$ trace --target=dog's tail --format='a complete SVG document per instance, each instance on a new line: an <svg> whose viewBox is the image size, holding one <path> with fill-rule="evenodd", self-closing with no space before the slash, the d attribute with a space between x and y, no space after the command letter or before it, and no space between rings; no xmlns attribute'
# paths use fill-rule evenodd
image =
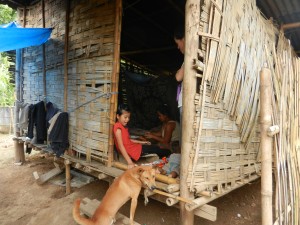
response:
<svg viewBox="0 0 300 225"><path fill-rule="evenodd" d="M73 211L73 217L76 222L81 225L94 225L94 222L89 219L85 218L80 215L80 199L78 199L74 202Z"/></svg>

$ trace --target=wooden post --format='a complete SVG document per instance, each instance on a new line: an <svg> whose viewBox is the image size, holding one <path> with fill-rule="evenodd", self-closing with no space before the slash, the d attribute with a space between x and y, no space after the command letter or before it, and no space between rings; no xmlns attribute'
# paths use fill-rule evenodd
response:
<svg viewBox="0 0 300 225"><path fill-rule="evenodd" d="M15 164L18 165L22 165L25 161L25 160L24 143L22 142L18 142L20 141L16 138L12 139L14 140L14 144L15 156Z"/></svg>
<svg viewBox="0 0 300 225"><path fill-rule="evenodd" d="M16 53L15 74L15 92L16 100L15 104L14 127L14 135L17 137L21 136L20 135L20 130L18 126L19 122L19 103L17 103L21 100L20 95L20 86L21 86L20 82L20 78L21 74L20 75L21 65L21 50L17 48Z"/></svg>
<svg viewBox="0 0 300 225"><path fill-rule="evenodd" d="M199 25L200 13L199 15L200 7L200 2L197 0L187 0L186 4L185 31L185 45L184 68L183 91L183 96L182 129L181 159L180 184L180 197L187 199L193 199L193 193L190 192L187 186L187 180L189 164L191 160L190 155L193 145L192 138L195 134L193 128L195 105L193 104L196 92L196 72L193 68L193 62L196 57L197 59L197 54L199 39L197 34ZM190 212L185 209L185 203L180 201L180 215L181 225L194 225L194 212L192 211Z"/></svg>
<svg viewBox="0 0 300 225"><path fill-rule="evenodd" d="M46 89L46 55L45 42L42 46L42 50L43 64L43 99L42 99L45 103L46 105L46 94L47 96ZM45 4L44 0L42 0L42 5L41 3L42 11L41 9L42 13L42 18L43 28L45 28Z"/></svg>
<svg viewBox="0 0 300 225"><path fill-rule="evenodd" d="M66 7L65 24L65 28L64 47L64 111L67 112L68 106L67 101L68 103L67 97L68 99L68 92L67 94L68 88L68 55L69 45L68 47L69 39L68 40L69 32L69 26L70 4L70 0L67 0L66 3Z"/></svg>
<svg viewBox="0 0 300 225"><path fill-rule="evenodd" d="M111 92L116 93L114 92L118 92L119 75L120 61L120 40L121 36L122 10L122 0L116 0L115 3L115 23L114 44L114 56L113 65L111 86ZM109 137L109 142L108 159L107 166L110 167L112 166L113 157L114 145L113 132L113 128L114 122L116 118L117 103L118 95L114 94L111 96L110 107L110 116Z"/></svg>
<svg viewBox="0 0 300 225"><path fill-rule="evenodd" d="M23 84L22 78L23 72L22 68L23 64L23 58L22 60L23 54L23 50L21 49L17 49L16 52L16 61L15 82L16 86L15 87L16 99L15 106L14 129L14 133L15 137L19 137L20 135L20 130L18 126L19 122L19 110L20 108L18 103L22 100L23 96L23 92L22 88L23 88L22 82ZM14 139L15 159L15 163L20 165L25 161L24 144L19 142L17 139ZM23 26L25 29L26 21L26 7L24 7L23 16Z"/></svg>
<svg viewBox="0 0 300 225"><path fill-rule="evenodd" d="M261 188L262 214L262 225L273 225L272 212L272 137L268 137L268 130L272 123L272 103L271 105L272 100L271 93L272 93L271 86L272 88L271 81L271 73L269 69L263 68L260 73L260 106L261 110L260 114L261 118L260 120L261 124L261 159L262 165Z"/></svg>
<svg viewBox="0 0 300 225"><path fill-rule="evenodd" d="M71 162L70 161L66 159L64 162L65 166L66 182L66 193L68 196L71 192L71 179L70 166Z"/></svg>

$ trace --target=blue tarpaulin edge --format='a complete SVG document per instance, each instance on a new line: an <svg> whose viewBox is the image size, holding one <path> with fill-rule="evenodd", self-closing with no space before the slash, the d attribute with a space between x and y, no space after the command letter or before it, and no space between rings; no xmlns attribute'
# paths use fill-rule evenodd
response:
<svg viewBox="0 0 300 225"><path fill-rule="evenodd" d="M19 26L16 22L10 22L12 23L1 25L0 26L0 52L8 51L27 47L36 46L40 45L44 43L50 38L52 30L52 28L23 28Z"/></svg>

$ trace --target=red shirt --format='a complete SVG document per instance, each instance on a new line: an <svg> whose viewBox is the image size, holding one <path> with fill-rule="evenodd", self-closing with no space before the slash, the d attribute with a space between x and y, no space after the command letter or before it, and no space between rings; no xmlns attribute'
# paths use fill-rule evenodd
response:
<svg viewBox="0 0 300 225"><path fill-rule="evenodd" d="M115 135L118 128L119 129L121 130L123 144L129 156L136 161L140 158L141 153L142 149L142 145L141 144L132 142L129 135L128 128L124 127L121 123L117 122L116 122L113 127L114 139L115 144L118 151L120 152L120 151L117 140Z"/></svg>

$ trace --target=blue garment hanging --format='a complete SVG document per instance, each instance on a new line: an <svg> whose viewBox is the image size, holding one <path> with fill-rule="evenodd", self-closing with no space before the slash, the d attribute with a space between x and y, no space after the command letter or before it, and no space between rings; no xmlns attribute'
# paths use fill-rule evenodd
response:
<svg viewBox="0 0 300 225"><path fill-rule="evenodd" d="M23 28L15 22L10 22L12 23L1 25L0 26L0 52L8 51L27 47L40 45L44 43L50 38L52 30L52 28Z"/></svg>

